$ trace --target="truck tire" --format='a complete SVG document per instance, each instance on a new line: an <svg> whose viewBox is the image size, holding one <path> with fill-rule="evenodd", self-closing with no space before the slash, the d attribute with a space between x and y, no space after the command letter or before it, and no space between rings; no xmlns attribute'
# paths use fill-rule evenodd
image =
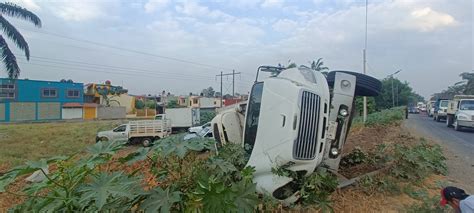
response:
<svg viewBox="0 0 474 213"><path fill-rule="evenodd" d="M151 138L143 138L141 141L141 142L144 147L148 147L152 145L153 141Z"/></svg>
<svg viewBox="0 0 474 213"><path fill-rule="evenodd" d="M446 119L446 123L447 127L452 127L453 123L453 116L447 115Z"/></svg>
<svg viewBox="0 0 474 213"><path fill-rule="evenodd" d="M334 87L335 76L336 72L340 72L345 73L356 76L356 81L355 96L377 96L381 93L382 84L379 80L373 77L360 73L348 71L332 71L327 74L327 81L330 87Z"/></svg>
<svg viewBox="0 0 474 213"><path fill-rule="evenodd" d="M455 123L454 121L454 130L457 131L461 131L462 128L457 124L457 120Z"/></svg>
<svg viewBox="0 0 474 213"><path fill-rule="evenodd" d="M103 142L107 142L110 140L106 137L101 137L97 139L96 142L100 142L99 141Z"/></svg>

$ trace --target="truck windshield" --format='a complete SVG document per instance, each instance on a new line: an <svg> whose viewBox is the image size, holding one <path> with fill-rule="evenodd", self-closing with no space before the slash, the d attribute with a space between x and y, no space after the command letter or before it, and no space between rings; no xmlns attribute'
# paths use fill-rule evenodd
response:
<svg viewBox="0 0 474 213"><path fill-rule="evenodd" d="M448 105L448 101L441 101L440 103L440 107L447 107Z"/></svg>
<svg viewBox="0 0 474 213"><path fill-rule="evenodd" d="M260 82L253 85L250 95L248 103L249 104L246 119L245 126L244 147L247 153L251 154L256 139L258 127L261 102L263 90L263 82Z"/></svg>
<svg viewBox="0 0 474 213"><path fill-rule="evenodd" d="M460 110L474 110L474 100L464 100L460 102Z"/></svg>

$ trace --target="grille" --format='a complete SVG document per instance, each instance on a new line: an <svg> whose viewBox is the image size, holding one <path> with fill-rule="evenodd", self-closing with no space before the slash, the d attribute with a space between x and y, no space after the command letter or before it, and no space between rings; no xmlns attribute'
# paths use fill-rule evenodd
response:
<svg viewBox="0 0 474 213"><path fill-rule="evenodd" d="M293 158L300 160L310 160L315 158L316 153L318 129L318 125L320 108L320 97L315 94L310 92L304 91L301 97L301 108L299 125L297 138L294 145L293 152Z"/></svg>

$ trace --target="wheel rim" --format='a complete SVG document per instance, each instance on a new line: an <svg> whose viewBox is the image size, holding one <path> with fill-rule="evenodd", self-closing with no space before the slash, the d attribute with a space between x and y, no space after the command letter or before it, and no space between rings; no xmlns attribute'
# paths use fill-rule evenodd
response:
<svg viewBox="0 0 474 213"><path fill-rule="evenodd" d="M150 146L151 143L149 139L145 139L146 140L143 140L142 144L144 144L142 145L146 147Z"/></svg>

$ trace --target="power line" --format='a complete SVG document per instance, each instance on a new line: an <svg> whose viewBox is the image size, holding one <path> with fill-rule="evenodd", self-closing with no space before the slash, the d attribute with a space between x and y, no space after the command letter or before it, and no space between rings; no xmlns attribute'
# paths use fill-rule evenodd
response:
<svg viewBox="0 0 474 213"><path fill-rule="evenodd" d="M79 61L56 59L51 58L34 56L29 57L35 60L30 60L30 62L38 62L49 63L65 65L74 66L80 65L82 69L82 67L87 67L96 69L101 68L111 69L114 70L133 71L141 73L160 74L168 74L182 76L194 76L204 78L208 78L208 76L191 74L182 74L170 72L156 71L138 68L122 67L107 65L98 64ZM27 59L22 57L18 59Z"/></svg>
<svg viewBox="0 0 474 213"><path fill-rule="evenodd" d="M215 69L219 69L230 70L230 69L218 66L203 63L186 60L173 57L166 56L154 54L136 50L119 47L111 45L83 39L75 38L63 35L58 34L53 32L43 31L45 30L39 31L35 30L26 28L24 27L17 27L20 28L20 29L36 33L52 36L58 37L75 41L92 44L112 49L115 49L123 51L130 52L143 55L170 60L177 61L182 63L186 63L200 66L213 68Z"/></svg>
<svg viewBox="0 0 474 213"><path fill-rule="evenodd" d="M59 66L46 64L41 64L19 61L18 62L19 64L39 66L44 67L55 68L63 70L65 69L81 71L88 72L100 73L104 73L120 75L124 75L137 77L141 77L145 76L150 77L156 77L161 79L182 80L197 80L194 78L187 78L177 77L175 78L149 74L143 74L137 75L136 73L122 72L113 72L101 70L91 69L76 67ZM209 77L208 81L213 81L213 79ZM204 80L206 79L202 79L200 80Z"/></svg>

